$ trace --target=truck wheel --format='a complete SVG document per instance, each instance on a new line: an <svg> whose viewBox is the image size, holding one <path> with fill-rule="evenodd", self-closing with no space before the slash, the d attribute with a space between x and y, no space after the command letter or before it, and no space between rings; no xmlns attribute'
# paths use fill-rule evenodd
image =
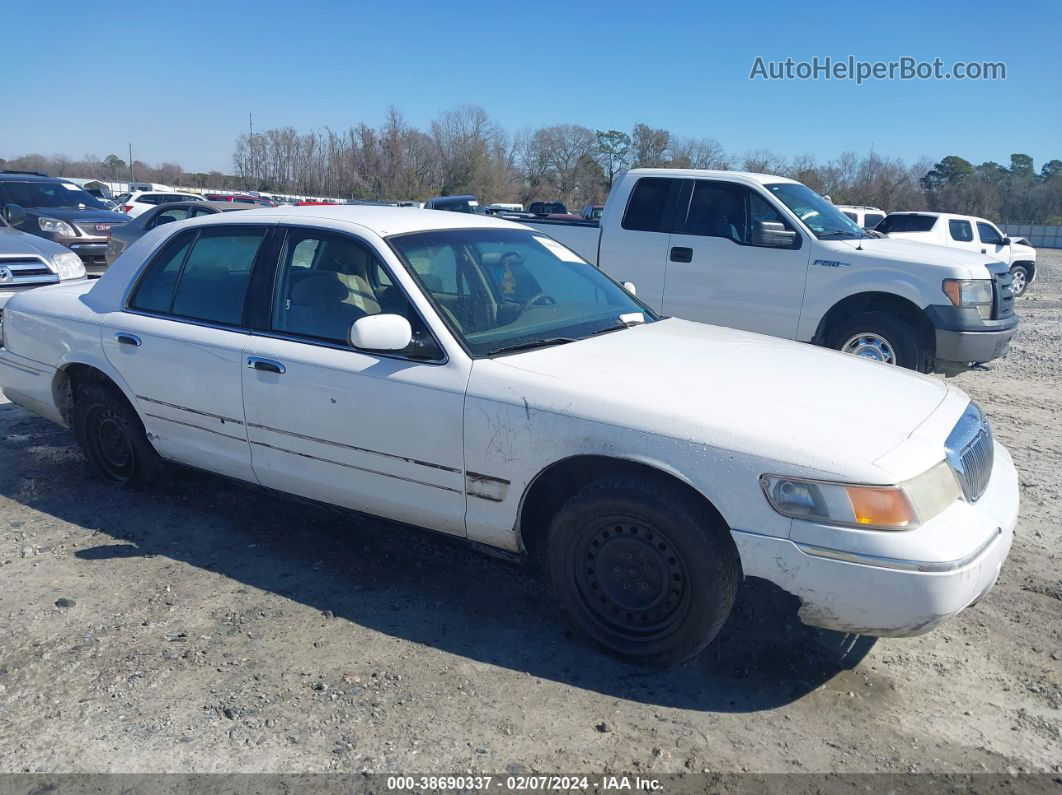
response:
<svg viewBox="0 0 1062 795"><path fill-rule="evenodd" d="M98 382L93 382L80 387L75 394L72 422L76 437L91 468L103 480L121 487L143 487L155 482L161 475L163 462L148 440L141 420L123 395L113 386Z"/></svg>
<svg viewBox="0 0 1062 795"><path fill-rule="evenodd" d="M927 352L914 327L908 321L885 312L866 312L845 319L838 323L827 336L827 347L873 360L925 373L927 367Z"/></svg>
<svg viewBox="0 0 1062 795"><path fill-rule="evenodd" d="M555 515L548 534L547 565L551 590L568 622L578 633L617 656L637 663L675 664L698 653L715 638L732 610L741 576L740 560L728 528L704 510L695 498L662 477L612 476L593 482L573 495Z"/></svg>
<svg viewBox="0 0 1062 795"><path fill-rule="evenodd" d="M1027 290L1029 282L1029 272L1027 267L1023 265L1014 265L1010 270L1013 280L1013 295L1016 297L1023 295Z"/></svg>

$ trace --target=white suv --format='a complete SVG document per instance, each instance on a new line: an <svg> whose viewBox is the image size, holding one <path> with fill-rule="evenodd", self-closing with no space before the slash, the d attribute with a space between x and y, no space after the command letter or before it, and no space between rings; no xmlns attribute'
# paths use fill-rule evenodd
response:
<svg viewBox="0 0 1062 795"><path fill-rule="evenodd" d="M1036 250L1023 238L1010 238L1003 234L995 224L983 218L971 216L931 212L895 212L889 214L876 229L891 238L904 238L932 244L968 250L998 258L1008 265L1013 276L1013 294L1020 297L1035 279L1036 271Z"/></svg>
<svg viewBox="0 0 1062 795"><path fill-rule="evenodd" d="M870 206L842 205L836 205L837 209L865 230L874 230L879 223L886 217L885 211L879 208Z"/></svg>
<svg viewBox="0 0 1062 795"><path fill-rule="evenodd" d="M172 191L137 191L127 196L123 194L123 199L120 204L120 211L132 217L136 216L158 205L175 202L194 201L205 201L204 197L195 194Z"/></svg>

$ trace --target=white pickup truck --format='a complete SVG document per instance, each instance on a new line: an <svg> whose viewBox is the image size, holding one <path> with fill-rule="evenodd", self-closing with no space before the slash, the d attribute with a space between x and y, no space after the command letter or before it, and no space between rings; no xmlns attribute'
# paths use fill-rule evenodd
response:
<svg viewBox="0 0 1062 795"><path fill-rule="evenodd" d="M1036 277L1036 250L1023 238L1011 238L1003 234L995 224L985 218L936 212L921 211L917 212L892 212L879 224L878 231L893 239L904 239L980 253L1004 262L1009 266L1013 279L1013 292L1015 296L1022 296Z"/></svg>
<svg viewBox="0 0 1062 795"><path fill-rule="evenodd" d="M478 215L394 208L337 206L258 210L212 215L158 227L139 239L95 283L48 286L13 297L6 308L0 384L9 399L73 430L93 471L116 486L143 486L158 478L164 461L176 461L278 490L456 535L544 562L555 598L576 630L615 654L646 662L672 662L693 655L714 638L729 614L743 576L763 577L799 598L804 622L841 631L897 636L925 633L990 590L1010 547L1018 511L1018 483L1010 457L968 396L943 381L788 341L662 317L572 251L526 226Z"/></svg>
<svg viewBox="0 0 1062 795"><path fill-rule="evenodd" d="M822 345L913 370L952 373L1003 355L1019 322L1013 308L1012 279L1007 264L979 253L928 247L917 243L871 237L833 205L799 182L770 175L690 170L638 169L627 172L613 187L599 224L543 220L529 222L619 279L635 284L639 297L663 314Z"/></svg>

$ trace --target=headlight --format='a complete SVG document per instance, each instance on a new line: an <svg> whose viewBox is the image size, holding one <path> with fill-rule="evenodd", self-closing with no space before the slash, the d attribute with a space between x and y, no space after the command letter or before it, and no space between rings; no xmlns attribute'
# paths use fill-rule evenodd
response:
<svg viewBox="0 0 1062 795"><path fill-rule="evenodd" d="M61 280L81 278L86 275L86 271L83 262L77 254L70 252L63 252L52 257L52 263Z"/></svg>
<svg viewBox="0 0 1062 795"><path fill-rule="evenodd" d="M72 226L64 221L57 219L42 217L38 219L39 228L43 231L66 237L76 237L76 233Z"/></svg>
<svg viewBox="0 0 1062 795"><path fill-rule="evenodd" d="M974 280L944 279L942 286L943 291L953 305L957 307L976 307L983 319L990 319L993 299L991 280L982 279Z"/></svg>
<svg viewBox="0 0 1062 795"><path fill-rule="evenodd" d="M913 528L937 515L961 496L960 488L951 468L943 461L922 474L897 486L874 486L850 484L767 475L761 476L761 483L767 499L775 510L788 517L826 524L877 530L901 530Z"/></svg>

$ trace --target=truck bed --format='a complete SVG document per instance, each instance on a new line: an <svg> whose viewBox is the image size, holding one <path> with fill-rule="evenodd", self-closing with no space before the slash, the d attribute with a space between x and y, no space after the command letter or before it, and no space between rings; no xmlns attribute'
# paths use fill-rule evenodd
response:
<svg viewBox="0 0 1062 795"><path fill-rule="evenodd" d="M598 221L574 221L538 219L534 221L521 221L527 225L551 237L568 247L593 264L597 264L600 235L600 227Z"/></svg>

